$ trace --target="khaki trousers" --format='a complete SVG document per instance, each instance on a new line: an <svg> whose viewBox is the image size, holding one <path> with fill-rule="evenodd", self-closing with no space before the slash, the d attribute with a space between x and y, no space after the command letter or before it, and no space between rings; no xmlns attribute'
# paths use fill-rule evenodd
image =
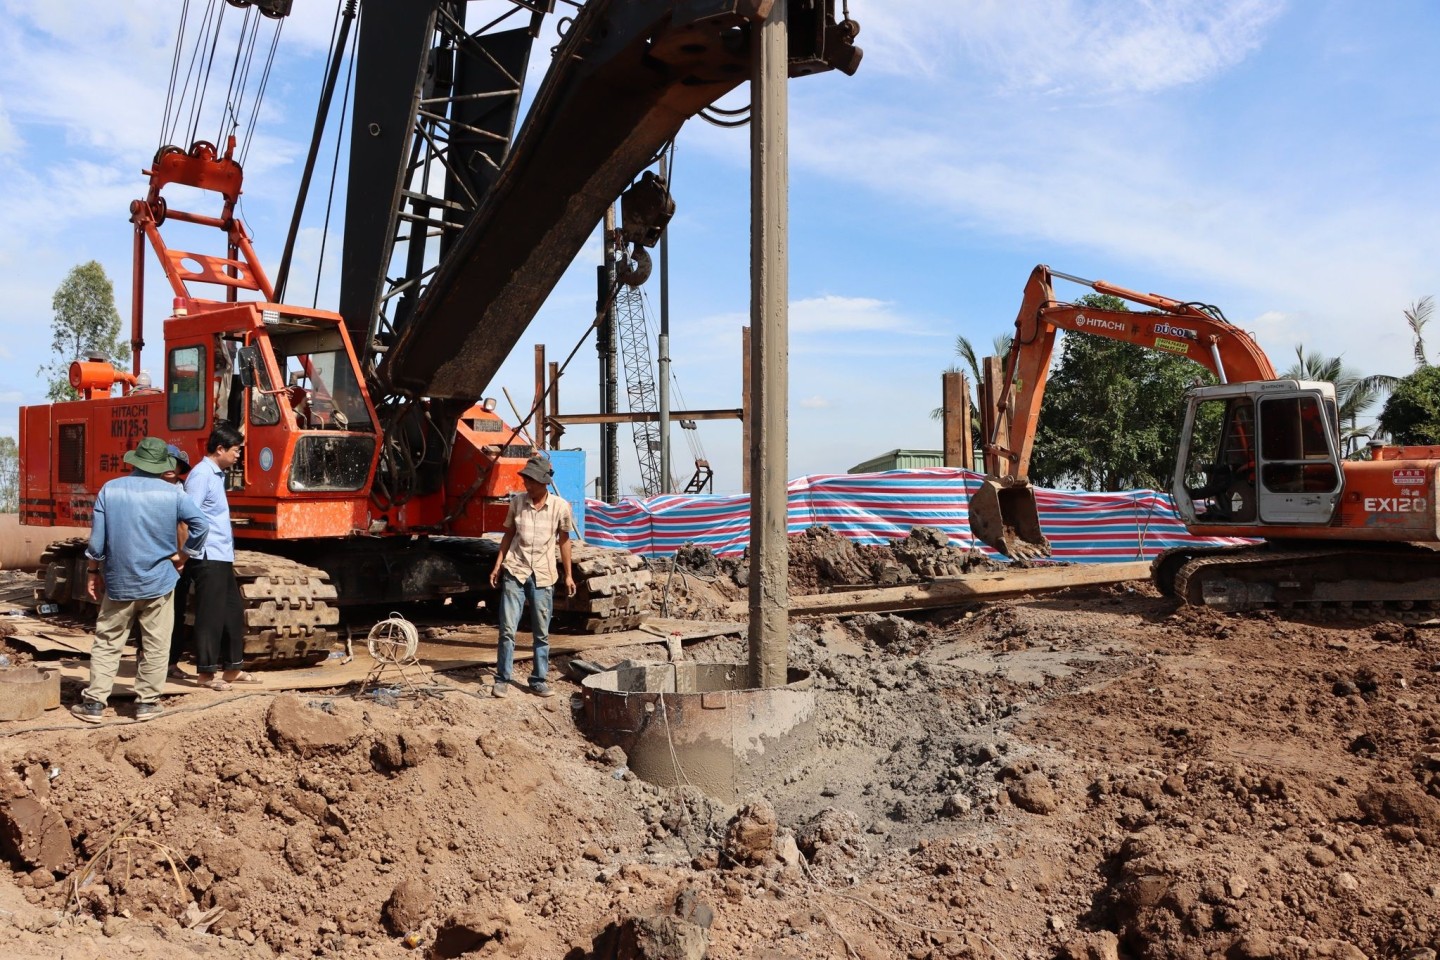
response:
<svg viewBox="0 0 1440 960"><path fill-rule="evenodd" d="M85 699L105 705L111 693L124 648L137 621L140 628L140 638L135 692L140 703L152 703L158 700L165 684L174 614L174 591L157 598L129 601L103 599L97 621L91 659L90 682L83 694Z"/></svg>

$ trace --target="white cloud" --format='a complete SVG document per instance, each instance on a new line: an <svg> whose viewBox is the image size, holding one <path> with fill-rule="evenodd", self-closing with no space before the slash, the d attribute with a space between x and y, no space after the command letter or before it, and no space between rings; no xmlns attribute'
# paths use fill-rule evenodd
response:
<svg viewBox="0 0 1440 960"><path fill-rule="evenodd" d="M12 122L8 111L5 106L5 98L0 95L0 157L18 152L23 145L20 135Z"/></svg>
<svg viewBox="0 0 1440 960"><path fill-rule="evenodd" d="M799 406L806 409L827 409L832 407L833 403L826 397L816 395L803 398L799 401Z"/></svg>
<svg viewBox="0 0 1440 960"><path fill-rule="evenodd" d="M1277 0L1219 0L1201 5L1188 0L1158 0L1121 4L1096 0L1029 0L1019 8L1010 0L973 0L938 4L930 0L890 0L854 11L863 28L859 42L867 53L861 69L922 78L960 75L972 79L987 95L999 91L1082 97L1150 92L1201 81L1236 65L1260 47L1268 28L1286 7Z"/></svg>
<svg viewBox="0 0 1440 960"><path fill-rule="evenodd" d="M913 322L895 312L893 303L874 298L824 295L819 297L791 301L789 312L789 324L791 332L796 334L819 333L839 333L864 331L900 334L917 332Z"/></svg>

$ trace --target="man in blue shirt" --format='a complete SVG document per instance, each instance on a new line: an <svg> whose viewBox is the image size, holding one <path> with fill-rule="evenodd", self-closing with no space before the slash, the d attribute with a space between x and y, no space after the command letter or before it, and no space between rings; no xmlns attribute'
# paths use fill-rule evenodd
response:
<svg viewBox="0 0 1440 960"><path fill-rule="evenodd" d="M206 441L206 456L187 474L184 487L204 515L211 531L205 542L203 555L193 563L195 621L192 635L199 683L214 690L228 690L233 683L259 683L258 679L243 669L245 625L242 599L234 573L234 540L224 476L239 460L243 446L243 435L227 421L219 420Z"/></svg>
<svg viewBox="0 0 1440 960"><path fill-rule="evenodd" d="M177 485L166 481L163 475L177 467L163 440L148 436L122 458L132 467L132 474L106 482L97 493L93 509L92 531L88 548L87 594L100 605L91 657L90 682L72 711L79 719L97 723L102 721L125 643L138 622L141 638L135 691L138 699L136 720L148 720L163 712L159 700L165 682L173 615L173 596L179 573L189 557L199 556L208 530L207 520L189 496ZM184 522L189 530L183 549L176 551L177 526Z"/></svg>

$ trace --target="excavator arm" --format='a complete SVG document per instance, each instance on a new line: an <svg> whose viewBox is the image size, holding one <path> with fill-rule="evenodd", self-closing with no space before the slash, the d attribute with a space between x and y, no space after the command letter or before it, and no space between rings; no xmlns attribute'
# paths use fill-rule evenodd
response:
<svg viewBox="0 0 1440 960"><path fill-rule="evenodd" d="M1018 314L1002 392L991 433L984 448L987 479L970 501L970 523L978 539L1014 558L1049 556L1049 543L1040 531L1028 470L1056 336L1060 330L1093 335L1184 356L1211 371L1222 383L1276 379L1275 369L1251 335L1230 324L1215 307L1130 290L1102 281L1086 280L1037 265L1030 275ZM1055 276L1082 284L1096 291L1145 307L1146 311L1106 310L1056 300L1052 286Z"/></svg>
<svg viewBox="0 0 1440 960"><path fill-rule="evenodd" d="M1187 357L1210 371L1221 383L1275 379L1276 372L1265 354L1249 334L1226 321L1215 308L1130 290L1102 281L1090 281L1053 271L1041 264L1032 270L1017 318L996 427L985 448L987 473L1027 479L1030 458L1057 333L1062 330L1093 335ZM1149 308L1146 312L1104 310L1055 300L1051 278L1058 276L1090 287L1098 292Z"/></svg>

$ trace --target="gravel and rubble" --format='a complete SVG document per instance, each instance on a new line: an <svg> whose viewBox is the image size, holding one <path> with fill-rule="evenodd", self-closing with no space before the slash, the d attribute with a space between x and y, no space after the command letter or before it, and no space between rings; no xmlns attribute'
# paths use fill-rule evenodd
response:
<svg viewBox="0 0 1440 960"><path fill-rule="evenodd" d="M567 697L489 699L484 671L455 672L424 696L383 703L340 692L177 699L170 715L149 723L0 734L0 937L6 957L342 957L879 958L1435 958L1440 934L1440 626L1301 623L1266 614L1229 616L1177 607L1139 583L909 615L873 614L794 621L789 657L817 679L818 747L781 782L731 808L691 788L657 788L634 777L621 750L588 742ZM824 531L792 542L792 586L797 592L915 572L898 547L837 546ZM734 565L694 551L677 561L670 595L677 608L700 610L745 596ZM744 661L744 638L731 634L686 647L692 660ZM663 647L638 647L581 654L594 663L663 657ZM920 544L925 557L966 552Z"/></svg>

